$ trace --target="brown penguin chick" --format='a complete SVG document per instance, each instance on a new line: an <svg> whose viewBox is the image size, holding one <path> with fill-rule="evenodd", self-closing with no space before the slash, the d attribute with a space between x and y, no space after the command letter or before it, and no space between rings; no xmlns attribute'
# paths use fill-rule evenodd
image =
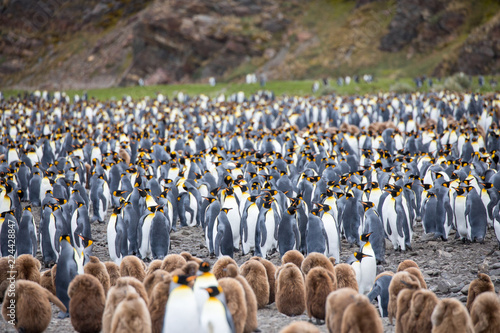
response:
<svg viewBox="0 0 500 333"><path fill-rule="evenodd" d="M187 275L192 276L197 274L199 268L199 264L197 262L193 261L188 261L181 269L184 273L184 275Z"/></svg>
<svg viewBox="0 0 500 333"><path fill-rule="evenodd" d="M233 278L228 277L218 280L219 285L222 289L225 296L226 300L227 307L232 316L235 328L235 333L243 333L246 321L247 315L247 307L245 299L245 292L241 284L237 280Z"/></svg>
<svg viewBox="0 0 500 333"><path fill-rule="evenodd" d="M138 279L141 283L144 279L145 275L145 271L143 266L143 262L137 257L133 255L128 256L124 257L120 265L120 277L130 276Z"/></svg>
<svg viewBox="0 0 500 333"><path fill-rule="evenodd" d="M336 263L336 259L334 257L330 257L328 258L334 267L335 267Z"/></svg>
<svg viewBox="0 0 500 333"><path fill-rule="evenodd" d="M15 292L8 286L6 291L4 300L2 306L2 315L5 320L14 324L15 328L20 332L43 332L48 326L51 320L52 316L51 302L64 312L67 312L66 308L58 298L46 289L42 287L38 284L32 281L26 280L19 280L15 282ZM9 309L9 306L13 307L13 309Z"/></svg>
<svg viewBox="0 0 500 333"><path fill-rule="evenodd" d="M310 270L315 267L322 267L333 273L335 273L335 269L330 260L324 255L320 253L312 252L314 253L311 253L306 257L302 263L301 268L302 271L306 276Z"/></svg>
<svg viewBox="0 0 500 333"><path fill-rule="evenodd" d="M356 274L354 270L350 264L342 263L335 266L335 271L337 282L337 289L344 288L351 288L359 292L358 284L356 278Z"/></svg>
<svg viewBox="0 0 500 333"><path fill-rule="evenodd" d="M177 254L168 254L163 260L163 262L160 268L170 273L176 269L181 268L186 264L186 261L181 255Z"/></svg>
<svg viewBox="0 0 500 333"><path fill-rule="evenodd" d="M318 325L320 321L325 319L326 315L325 311L326 305L326 298L328 297L329 293L335 290L336 283L332 279L333 274L325 268L319 266L311 269L306 276L305 280L306 302L306 306L307 314L310 319L315 318Z"/></svg>
<svg viewBox="0 0 500 333"><path fill-rule="evenodd" d="M258 308L257 304L257 300L254 292L252 288L247 281L243 276L239 275L239 270L237 266L233 264L229 264L226 268L227 276L234 278L241 284L244 289L247 309L247 316L244 329L244 333L249 333L254 332L258 328L257 313Z"/></svg>
<svg viewBox="0 0 500 333"><path fill-rule="evenodd" d="M110 287L116 285L116 281L121 277L120 273L120 269L118 265L115 263L111 261L108 261L104 263L105 266L107 271L110 278Z"/></svg>
<svg viewBox="0 0 500 333"><path fill-rule="evenodd" d="M474 328L472 322L466 307L461 302L456 299L451 298L447 298L439 301L435 307L431 315L432 329L432 333L447 333L451 332L456 333L474 333Z"/></svg>
<svg viewBox="0 0 500 333"><path fill-rule="evenodd" d="M304 258L303 254L297 250L288 250L283 256L281 260L282 260L282 265L284 265L289 262L295 264L300 270Z"/></svg>
<svg viewBox="0 0 500 333"><path fill-rule="evenodd" d="M412 332L416 333L425 332L431 332L432 328L431 316L434 309L439 300L436 295L432 291L425 289L420 289L415 291L412 296L410 308L408 312L409 316L405 326L402 332Z"/></svg>
<svg viewBox="0 0 500 333"><path fill-rule="evenodd" d="M496 293L492 292L484 292L477 296L473 304L471 311L471 319L476 333L494 333L499 331L500 325L500 300Z"/></svg>
<svg viewBox="0 0 500 333"><path fill-rule="evenodd" d="M149 300L148 309L150 314L152 326L152 333L161 333L163 325L166 306L167 301L169 296L170 284L172 280L171 274L165 271L161 270L157 270L154 274L157 278L153 287L149 295Z"/></svg>
<svg viewBox="0 0 500 333"><path fill-rule="evenodd" d="M389 292L388 313L388 317L391 324L393 323L393 318L395 318L397 313L397 298L400 291L406 288L416 289L420 288L420 284L417 278L408 272L402 271L395 274L392 279L389 285Z"/></svg>
<svg viewBox="0 0 500 333"><path fill-rule="evenodd" d="M412 260L408 259L400 263L398 266L397 272L404 271L408 268L410 267L414 267L418 269L419 269L419 267L417 263Z"/></svg>
<svg viewBox="0 0 500 333"><path fill-rule="evenodd" d="M131 161L131 157L130 156L126 150L122 148L120 148L119 151L119 157L125 161L126 165L129 165Z"/></svg>
<svg viewBox="0 0 500 333"><path fill-rule="evenodd" d="M111 327L114 313L118 304L126 298L127 294L135 292L135 290L132 286L128 285L122 285L118 286L114 285L116 286L111 287L108 293L106 300L105 307L102 319L102 333L111 333Z"/></svg>
<svg viewBox="0 0 500 333"><path fill-rule="evenodd" d="M371 304L365 295L359 295L357 300L349 305L345 309L341 325L342 327L341 333L360 332L383 333L383 324L378 312L374 305Z"/></svg>
<svg viewBox="0 0 500 333"><path fill-rule="evenodd" d="M40 261L29 254L24 254L16 258L15 263L15 269L17 273L17 280L21 280L20 279L32 281L39 284L41 276L40 275L40 271L41 265Z"/></svg>
<svg viewBox="0 0 500 333"><path fill-rule="evenodd" d="M117 305L111 326L111 333L130 333L134 332L139 333L151 333L151 319L145 301L135 291L127 294L126 298Z"/></svg>
<svg viewBox="0 0 500 333"><path fill-rule="evenodd" d="M11 275L8 273L11 269L9 267L9 258L7 257L0 257L0 301L2 301L5 293L9 285L9 280L6 279Z"/></svg>
<svg viewBox="0 0 500 333"><path fill-rule="evenodd" d="M100 282L102 286L104 291L104 295L106 295L110 287L110 277L107 270L105 265L98 258L94 256L90 256L90 261L85 264L84 269L84 274L89 274L97 278Z"/></svg>
<svg viewBox="0 0 500 333"><path fill-rule="evenodd" d="M163 261L161 260L155 259L157 260L153 260L149 265L146 271L146 276L150 275L151 274L157 270L161 269L161 268Z"/></svg>
<svg viewBox="0 0 500 333"><path fill-rule="evenodd" d="M310 323L303 321L297 321L288 325L279 332L282 333L320 333L320 330L314 325Z"/></svg>
<svg viewBox="0 0 500 333"><path fill-rule="evenodd" d="M102 320L106 299L103 287L101 281L93 275L87 274L80 274L73 279L69 285L68 290L68 296L70 297L69 310L71 322L75 331L82 333L99 333L102 328Z"/></svg>
<svg viewBox="0 0 500 333"><path fill-rule="evenodd" d="M418 290L413 288L405 288L407 289L402 289L399 293L397 297L397 307L396 316L395 333L404 333L407 328L410 314L409 312L411 304L412 296Z"/></svg>
<svg viewBox="0 0 500 333"><path fill-rule="evenodd" d="M422 272L416 267L410 267L404 270L404 271L408 272L417 278L420 284L420 287L424 289L427 289L427 285L424 279Z"/></svg>
<svg viewBox="0 0 500 333"><path fill-rule="evenodd" d="M181 252L180 254L187 262L192 261L197 263L198 265L202 263L203 261L203 260L192 255L191 253L187 252L183 251L185 252Z"/></svg>
<svg viewBox="0 0 500 333"><path fill-rule="evenodd" d="M256 297L258 306L259 309L264 308L269 302L269 281L267 277L267 273L265 268L263 264L256 260L249 260L240 267L240 274L247 280L253 291Z"/></svg>
<svg viewBox="0 0 500 333"><path fill-rule="evenodd" d="M145 303L148 304L149 299L145 288L143 284L137 279L133 277L127 276L123 277L120 277L117 281L116 286L120 286L129 285L133 287L139 295L140 296L144 299Z"/></svg>
<svg viewBox="0 0 500 333"><path fill-rule="evenodd" d="M136 293L140 294L143 290L145 294L144 288L140 282L136 279L131 277L122 277L117 280L116 285L110 288L107 296L106 301L105 307L102 319L103 326L102 327L102 333L110 333L114 314L118 304L126 298L127 294L132 293ZM136 288L136 286L139 290L139 293Z"/></svg>
<svg viewBox="0 0 500 333"><path fill-rule="evenodd" d="M166 275L171 276L171 274L163 270L159 269L150 274L146 276L143 282L143 284L148 295L148 297L150 297L154 288L157 283L163 280L164 280Z"/></svg>
<svg viewBox="0 0 500 333"><path fill-rule="evenodd" d="M232 264L238 266L235 260L228 256L223 256L218 258L218 259L215 263L212 268L212 272L216 278L216 279L220 279L226 277L227 277L227 273L225 269L226 269L227 265Z"/></svg>
<svg viewBox="0 0 500 333"><path fill-rule="evenodd" d="M276 305L279 312L289 316L295 316L303 314L305 310L305 288L303 275L299 268L294 263L287 263L282 266L277 277L276 296Z"/></svg>
<svg viewBox="0 0 500 333"><path fill-rule="evenodd" d="M475 298L480 294L484 292L495 292L494 286L490 278L487 274L478 273L478 277L470 283L468 291L467 301L466 306L469 312L471 311Z"/></svg>
<svg viewBox="0 0 500 333"><path fill-rule="evenodd" d="M329 332L341 332L342 324L342 320L344 312L348 305L356 301L360 295L357 290L348 287L344 287L346 288L341 288L334 291L329 294L326 301L326 318L325 322Z"/></svg>
<svg viewBox="0 0 500 333"><path fill-rule="evenodd" d="M42 272L40 280L40 285L51 292L52 294L56 295L56 292L55 287L53 283L52 276L52 270L50 269L43 272Z"/></svg>
<svg viewBox="0 0 500 333"><path fill-rule="evenodd" d="M57 264L56 264L51 268L51 272L52 282L55 290L56 283L55 280L56 282L57 268Z"/></svg>
<svg viewBox="0 0 500 333"><path fill-rule="evenodd" d="M276 283L275 277L276 273L276 268L272 262L266 259L259 257L255 256L250 259L251 260L256 260L262 263L266 269L266 271L270 288L269 295L269 304L275 303Z"/></svg>

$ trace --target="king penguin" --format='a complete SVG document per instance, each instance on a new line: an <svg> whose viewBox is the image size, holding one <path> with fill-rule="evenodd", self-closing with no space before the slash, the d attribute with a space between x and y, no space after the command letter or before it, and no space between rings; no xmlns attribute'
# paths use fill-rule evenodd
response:
<svg viewBox="0 0 500 333"><path fill-rule="evenodd" d="M261 257L265 256L267 257L271 255L277 248L279 217L277 212L272 206L272 201L267 201L263 203L263 207L260 209L258 218L257 223L255 243L256 243L256 248L255 255Z"/></svg>
<svg viewBox="0 0 500 333"><path fill-rule="evenodd" d="M365 295L369 293L373 286L377 273L377 266L375 254L373 249L369 240L371 233L366 234L361 234L360 239L364 244L361 249L361 253L363 254L363 259L360 263L360 271L359 292Z"/></svg>
<svg viewBox="0 0 500 333"><path fill-rule="evenodd" d="M195 296L193 291L189 285L195 278L195 276L177 275L172 277L172 281L170 287L170 292L166 306L165 314L162 332L165 333L194 333L200 331L199 322L199 315Z"/></svg>
<svg viewBox="0 0 500 333"><path fill-rule="evenodd" d="M220 257L225 255L229 256L233 259L234 251L234 244L232 236L232 232L231 227L227 214L229 210L228 208L222 208L214 223L213 231L214 247L214 252L216 256Z"/></svg>
<svg viewBox="0 0 500 333"><path fill-rule="evenodd" d="M223 203L223 208L229 209L227 216L229 222L232 230L233 242L234 250L237 251L239 250L240 237L240 233L241 217L239 211L239 205L238 200L234 194L233 188L226 188L226 196Z"/></svg>
<svg viewBox="0 0 500 333"><path fill-rule="evenodd" d="M69 316L69 298L67 291L70 283L76 275L84 274L83 265L83 252L81 255L77 253L76 249L71 245L71 240L69 235L64 235L60 237L61 250L57 264L57 272L55 282L56 295L59 299L67 308L68 312L64 313L60 312L58 318L62 319Z"/></svg>
<svg viewBox="0 0 500 333"><path fill-rule="evenodd" d="M381 219L372 202L362 202L364 210L364 227L362 233L366 234L370 233L370 242L376 257L377 263L385 263L385 234Z"/></svg>
<svg viewBox="0 0 500 333"><path fill-rule="evenodd" d="M122 216L122 206L115 208L113 212L110 217L107 228L107 234L108 248L110 255L111 260L118 265L120 265L122 259L128 254L128 250L127 229Z"/></svg>
<svg viewBox="0 0 500 333"><path fill-rule="evenodd" d="M210 296L203 306L200 319L201 332L206 333L216 332L225 333L236 333L232 316L227 307L226 303L218 298L216 297L222 294L222 288L219 286L213 286L206 289Z"/></svg>
<svg viewBox="0 0 500 333"><path fill-rule="evenodd" d="M36 257L37 251L37 230L33 216L31 210L31 206L24 207L24 211L19 224L19 229L17 239L17 252L18 256L24 254L30 254L34 257Z"/></svg>
<svg viewBox="0 0 500 333"><path fill-rule="evenodd" d="M298 229L298 225L296 217L296 212L297 208L292 205L284 212L278 228L278 246L281 259L285 253L291 250L298 250L300 245L300 233Z"/></svg>
<svg viewBox="0 0 500 333"><path fill-rule="evenodd" d="M244 204L244 208L241 220L241 232L242 254L245 255L251 251L255 251L255 236L257 225L258 218L259 214L259 207L257 203L258 196L249 196Z"/></svg>

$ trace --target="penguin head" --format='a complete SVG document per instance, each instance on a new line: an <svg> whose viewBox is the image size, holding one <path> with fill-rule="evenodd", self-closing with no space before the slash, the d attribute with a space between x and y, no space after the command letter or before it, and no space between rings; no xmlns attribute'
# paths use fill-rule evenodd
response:
<svg viewBox="0 0 500 333"><path fill-rule="evenodd" d="M206 288L207 292L209 293L210 297L215 297L220 294L222 293L222 288L219 286L214 286Z"/></svg>
<svg viewBox="0 0 500 333"><path fill-rule="evenodd" d="M175 283L183 285L188 285L197 278L195 277L197 276L183 275L176 275L172 277L172 281Z"/></svg>
<svg viewBox="0 0 500 333"><path fill-rule="evenodd" d="M70 235L61 235L59 239L60 242L64 242L62 241L64 240L71 244L71 239Z"/></svg>
<svg viewBox="0 0 500 333"><path fill-rule="evenodd" d="M224 212L226 215L229 211L229 210L233 209L231 208L223 208L222 207L221 212Z"/></svg>
<svg viewBox="0 0 500 333"><path fill-rule="evenodd" d="M374 203L369 201L363 201L361 202L362 204L365 212L366 211L369 209L374 207Z"/></svg>
<svg viewBox="0 0 500 333"><path fill-rule="evenodd" d="M272 208L271 207L272 201L264 201L263 206L263 208L268 209Z"/></svg>
<svg viewBox="0 0 500 333"><path fill-rule="evenodd" d="M79 237L82 241L85 248L86 248L92 245L93 244L93 240L84 236L79 234L78 237L79 235Z"/></svg>
<svg viewBox="0 0 500 333"><path fill-rule="evenodd" d="M369 240L369 236L373 233L371 232L369 233L363 234L360 236L360 240L364 242L368 242Z"/></svg>
<svg viewBox="0 0 500 333"><path fill-rule="evenodd" d="M31 205L29 205L25 207L24 210L27 210L31 212L32 210L32 209Z"/></svg>
<svg viewBox="0 0 500 333"><path fill-rule="evenodd" d="M287 213L290 215L295 215L297 208L296 206L293 206L293 204L287 209Z"/></svg>
<svg viewBox="0 0 500 333"><path fill-rule="evenodd" d="M364 254L360 252L354 252L354 256L357 260L361 262L362 259L366 257L373 257L370 255Z"/></svg>
<svg viewBox="0 0 500 333"><path fill-rule="evenodd" d="M459 188L455 188L455 189L457 193L457 195L462 196L465 194L465 188L461 187L457 187Z"/></svg>
<svg viewBox="0 0 500 333"><path fill-rule="evenodd" d="M123 207L121 206L117 207L115 207L113 211L114 214L120 214L121 211Z"/></svg>
<svg viewBox="0 0 500 333"><path fill-rule="evenodd" d="M211 267L210 263L206 260L204 261L200 264L199 269L200 271L206 273L210 272Z"/></svg>

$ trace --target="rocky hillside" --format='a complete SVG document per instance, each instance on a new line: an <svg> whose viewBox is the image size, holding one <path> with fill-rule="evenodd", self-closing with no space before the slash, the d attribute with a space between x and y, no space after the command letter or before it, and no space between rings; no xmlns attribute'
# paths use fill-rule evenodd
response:
<svg viewBox="0 0 500 333"><path fill-rule="evenodd" d="M403 77L421 75L446 75L459 71L469 74L498 74L500 67L500 2L493 0L478 1L466 0L255 0L144 0L69 1L1 0L0 8L0 88L27 88L40 87L50 89L104 87L120 85L136 85L141 78L147 84L187 82L204 82L211 76L227 81L241 81L247 73L262 73L271 79L298 79L340 75L370 73L379 76Z"/></svg>

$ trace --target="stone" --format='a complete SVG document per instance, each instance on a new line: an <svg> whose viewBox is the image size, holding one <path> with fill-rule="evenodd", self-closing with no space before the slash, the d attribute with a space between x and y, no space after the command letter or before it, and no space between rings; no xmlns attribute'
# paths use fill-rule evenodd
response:
<svg viewBox="0 0 500 333"><path fill-rule="evenodd" d="M460 291L462 294L467 295L468 295L468 292L470 284L465 284L467 285L464 285Z"/></svg>

